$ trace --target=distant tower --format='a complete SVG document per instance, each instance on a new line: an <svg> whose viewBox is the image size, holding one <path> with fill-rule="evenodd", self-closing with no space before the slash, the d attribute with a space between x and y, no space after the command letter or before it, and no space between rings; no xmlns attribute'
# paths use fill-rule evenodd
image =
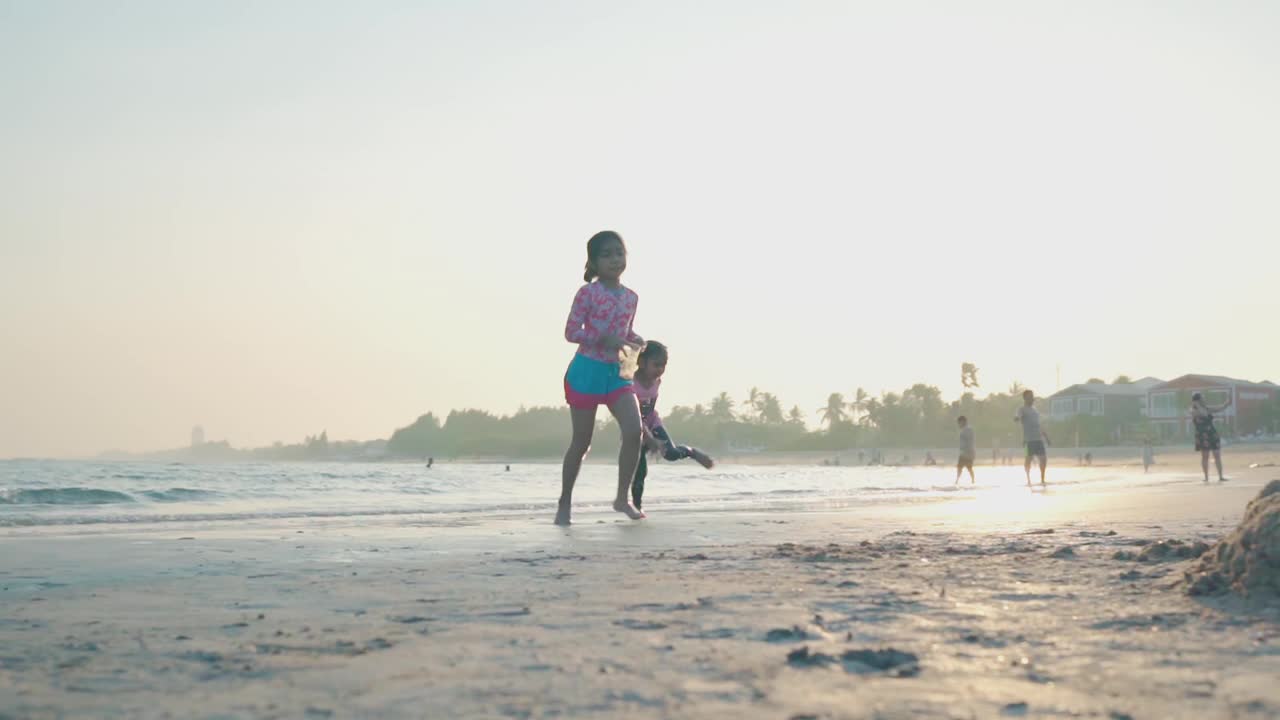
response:
<svg viewBox="0 0 1280 720"><path fill-rule="evenodd" d="M192 428L191 433L191 444L192 448L202 446L205 442L205 434L202 426L197 425Z"/></svg>

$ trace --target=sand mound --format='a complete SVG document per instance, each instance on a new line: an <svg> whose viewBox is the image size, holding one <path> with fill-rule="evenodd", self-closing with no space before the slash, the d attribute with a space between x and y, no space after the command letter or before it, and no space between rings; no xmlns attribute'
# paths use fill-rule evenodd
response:
<svg viewBox="0 0 1280 720"><path fill-rule="evenodd" d="M1247 598L1268 600L1280 597L1280 480L1272 480L1247 507L1244 518L1238 527L1201 557L1195 568L1187 573L1187 592L1192 595L1216 594L1228 591L1233 591Z"/></svg>

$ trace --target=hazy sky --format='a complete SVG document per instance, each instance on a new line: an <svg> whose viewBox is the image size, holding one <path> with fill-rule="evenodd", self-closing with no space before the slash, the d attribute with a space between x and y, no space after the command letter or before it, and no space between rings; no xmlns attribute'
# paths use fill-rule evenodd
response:
<svg viewBox="0 0 1280 720"><path fill-rule="evenodd" d="M194 423L240 447L295 440L327 428L330 438L382 438L425 411L563 403L561 377L574 349L561 336L591 233L616 228L631 245L627 283L641 295L636 330L673 348L662 405L692 404L726 389L740 399L753 384L812 414L831 391L896 389L922 379L958 395L960 362L977 363L985 389L1002 389L1015 379L1045 393L1085 377L1209 372L1280 381L1276 283L1280 252L1280 4L1269 2L602 2L0 2L0 457L182 446Z"/></svg>

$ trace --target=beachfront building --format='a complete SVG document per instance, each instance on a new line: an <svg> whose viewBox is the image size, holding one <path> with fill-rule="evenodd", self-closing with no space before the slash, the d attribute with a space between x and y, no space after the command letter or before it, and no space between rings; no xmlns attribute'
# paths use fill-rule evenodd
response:
<svg viewBox="0 0 1280 720"><path fill-rule="evenodd" d="M1216 415L1219 432L1225 436L1237 437L1277 433L1270 410L1280 399L1280 386L1268 381L1256 382L1221 376L1198 374L1188 374L1150 388L1148 392L1149 420L1160 441L1188 438L1192 432L1189 411L1191 394L1201 392L1206 403L1212 407L1220 406L1230 398L1232 404Z"/></svg>
<svg viewBox="0 0 1280 720"><path fill-rule="evenodd" d="M1072 385L1051 395L1047 400L1049 421L1061 431L1067 433L1066 439L1077 445L1106 444L1134 439L1143 433L1141 426L1148 414L1148 394L1150 389L1163 384L1159 378L1145 377L1139 380L1127 383L1088 382Z"/></svg>

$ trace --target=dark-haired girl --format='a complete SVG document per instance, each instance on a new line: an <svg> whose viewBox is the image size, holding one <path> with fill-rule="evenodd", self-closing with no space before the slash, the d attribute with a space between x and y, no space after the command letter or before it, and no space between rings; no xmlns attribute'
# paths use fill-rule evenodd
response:
<svg viewBox="0 0 1280 720"><path fill-rule="evenodd" d="M565 374L564 389L572 420L572 439L564 459L562 474L562 492L555 521L559 525L570 525L572 491L583 460L590 446L598 407L604 404L616 418L622 434L619 462L619 480L613 508L633 519L641 519L645 515L630 504L628 493L639 460L642 436L640 415L632 381L621 372L621 355L625 348L641 349L645 341L632 330L638 299L637 293L621 284L620 278L626 267L626 247L620 235L612 231L601 231L588 240L584 279L587 283L576 293L564 332L567 340L579 347Z"/></svg>
<svg viewBox="0 0 1280 720"><path fill-rule="evenodd" d="M645 446L656 453L661 453L664 459L671 461L692 458L706 468L711 468L714 463L710 457L696 448L676 445L664 427L662 419L656 408L661 379L665 371L668 360L668 348L660 342L650 340L638 357L638 366L634 376L635 393L639 401L642 423L642 430ZM643 453L639 460L631 490L634 506L641 509L647 468L647 458Z"/></svg>

